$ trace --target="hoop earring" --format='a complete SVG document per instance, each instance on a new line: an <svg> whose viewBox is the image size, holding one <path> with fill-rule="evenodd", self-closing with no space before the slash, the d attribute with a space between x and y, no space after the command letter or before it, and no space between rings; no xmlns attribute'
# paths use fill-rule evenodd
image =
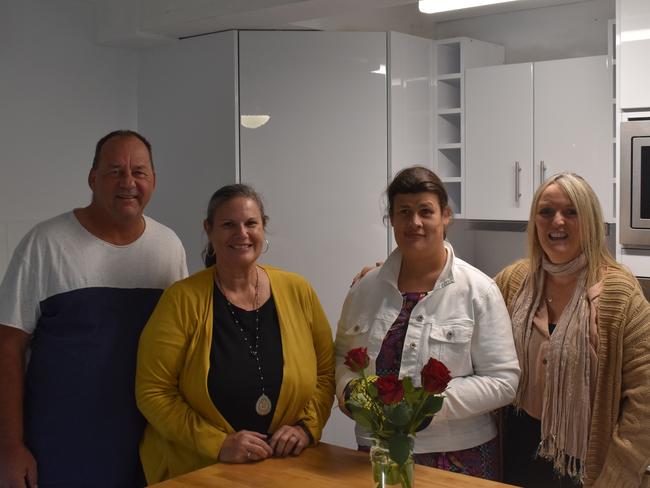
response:
<svg viewBox="0 0 650 488"><path fill-rule="evenodd" d="M206 257L207 257L211 258L215 256L215 251L212 245L208 243L206 253ZM210 252L211 251L213 252Z"/></svg>
<svg viewBox="0 0 650 488"><path fill-rule="evenodd" d="M265 247L262 251L263 254L267 252L268 252L269 248L270 248L270 244L269 240L265 238L265 242L266 246Z"/></svg>

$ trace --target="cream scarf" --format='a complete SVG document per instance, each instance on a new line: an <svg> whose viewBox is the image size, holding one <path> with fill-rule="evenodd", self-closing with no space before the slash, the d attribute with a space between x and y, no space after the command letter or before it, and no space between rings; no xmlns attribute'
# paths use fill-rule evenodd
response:
<svg viewBox="0 0 650 488"><path fill-rule="evenodd" d="M529 346L533 325L533 319L540 305L544 289L545 273L560 276L578 274L575 291L560 317L550 340L541 418L541 440L538 450L538 455L551 461L558 473L583 480L591 413L590 390L590 349L589 332L590 308L586 295L586 257L582 254L570 262L560 265L552 264L543 257L542 270L538 270L537 284L532 282L532 273L528 274L514 301L512 313L513 335L522 373L514 404L518 409L528 383Z"/></svg>

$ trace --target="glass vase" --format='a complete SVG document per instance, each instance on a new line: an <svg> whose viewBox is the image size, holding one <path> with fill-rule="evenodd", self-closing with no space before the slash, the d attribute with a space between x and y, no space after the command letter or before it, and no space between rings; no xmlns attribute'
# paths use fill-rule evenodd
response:
<svg viewBox="0 0 650 488"><path fill-rule="evenodd" d="M375 488L399 487L400 488L413 488L414 466L412 447L411 441L411 447L407 461L401 466L394 461L390 456L388 447L386 443L377 440L370 450L370 458Z"/></svg>

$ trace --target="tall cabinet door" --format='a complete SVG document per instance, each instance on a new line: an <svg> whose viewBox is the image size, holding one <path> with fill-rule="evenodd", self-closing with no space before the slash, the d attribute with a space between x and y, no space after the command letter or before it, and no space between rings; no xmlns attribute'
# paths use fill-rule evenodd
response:
<svg viewBox="0 0 650 488"><path fill-rule="evenodd" d="M470 219L497 220L527 220L533 191L532 159L533 151L533 76L531 63L476 68L466 70L465 78L466 126L466 217Z"/></svg>
<svg viewBox="0 0 650 488"><path fill-rule="evenodd" d="M185 39L172 44L139 51L138 82L138 128L149 140L153 147L157 177L155 194L147 208L147 214L174 229L182 241L187 254L188 266L191 273L204 268L201 253L206 241L202 226L207 203L211 194L221 186L236 182L237 127L234 123L237 117L236 92L236 32L229 31Z"/></svg>
<svg viewBox="0 0 650 488"><path fill-rule="evenodd" d="M534 63L535 81L535 134L534 161L536 185L553 174L562 171L570 171L584 176L598 195L607 220L613 218L613 190L614 168L612 154L612 94L611 79L606 56L588 57L540 62Z"/></svg>
<svg viewBox="0 0 650 488"><path fill-rule="evenodd" d="M647 110L650 106L650 90L648 90L648 79L650 75L650 37L648 33L650 26L650 2L646 0L617 0L617 21L620 27L620 49L617 64L620 74L619 80L620 84L619 95L620 108L624 110Z"/></svg>
<svg viewBox="0 0 650 488"><path fill-rule="evenodd" d="M388 248L387 229L382 220L383 208L381 195L387 184L387 102L386 64L386 34L349 32L248 31L239 33L240 116L261 115L269 118L267 122L255 129L242 125L240 132L241 181L254 186L264 197L270 218L267 235L271 245L268 253L262 256L262 261L303 275L312 283L324 307L334 332L343 302L354 274L363 266L386 257ZM352 423L335 409L323 439L338 444L354 446Z"/></svg>

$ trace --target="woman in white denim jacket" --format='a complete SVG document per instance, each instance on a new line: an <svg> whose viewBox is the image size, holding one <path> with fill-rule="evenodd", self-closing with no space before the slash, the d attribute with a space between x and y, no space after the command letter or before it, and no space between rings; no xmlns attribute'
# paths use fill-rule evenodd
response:
<svg viewBox="0 0 650 488"><path fill-rule="evenodd" d="M387 189L388 213L398 247L381 267L371 271L350 290L343 306L336 337L336 383L339 402L343 408L346 385L357 376L343 364L347 351L357 347L367 347L370 360L368 374L410 376L419 385L420 371L430 357L444 362L452 376L442 408L429 425L417 434L414 446L415 462L489 479L496 479L499 464L496 422L490 412L513 401L519 378L519 367L514 346L510 320L501 293L492 279L454 255L451 245L444 240L451 215L447 194L439 178L425 167L411 167L400 172ZM361 449L371 445L369 435L356 426L357 441Z"/></svg>

